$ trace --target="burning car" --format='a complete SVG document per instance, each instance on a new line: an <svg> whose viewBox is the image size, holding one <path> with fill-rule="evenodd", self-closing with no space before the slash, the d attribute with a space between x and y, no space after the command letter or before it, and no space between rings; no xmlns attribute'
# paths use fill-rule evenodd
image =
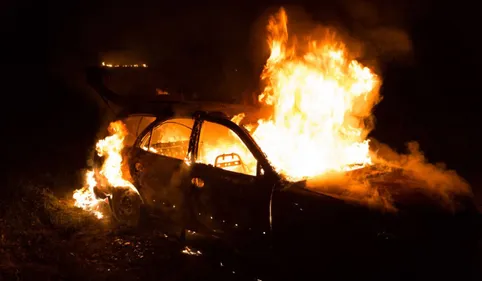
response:
<svg viewBox="0 0 482 281"><path fill-rule="evenodd" d="M99 172L103 166L114 167L114 174L120 170L103 157L98 157L93 175L95 200L107 199L114 217L120 223L132 226L137 225L144 211L165 224L175 226L172 234L183 237L190 230L208 237L229 241L243 250L258 252L276 245L280 246L283 251L300 249L298 245L286 241L331 241L344 241L339 244L350 248L371 247L371 242L384 243L394 240L415 243L425 243L448 239L464 243L472 235L471 224L474 209L470 197L458 197L459 205L456 214L443 208L434 208L433 199L416 190L403 191L397 182L397 170L384 171L378 167L368 166L345 172L353 175L364 173L370 174L378 192L388 192L386 184L399 192L390 194L395 198L397 211L383 210L348 200L339 194L308 189L306 180L295 181L288 179L279 173L243 124L235 122L241 112L259 119L259 108L225 104L164 101L162 96L148 102L127 100L107 89L100 81L101 69L92 69L90 74L91 84L104 97L123 105L116 118L124 123L111 123L112 138L122 131L120 139L104 139L107 143L120 142L119 158L114 159L125 175L118 181L108 180ZM424 203L416 205L417 200Z"/></svg>
<svg viewBox="0 0 482 281"><path fill-rule="evenodd" d="M98 155L94 169L87 174L88 186L74 193L78 206L93 212L100 218L105 214L96 209L98 202L108 202L114 218L120 223L132 226L138 225L144 212L170 226L173 235L183 238L188 233L195 232L205 238L223 241L246 253L273 253L277 256L290 256L294 263L298 258L338 269L348 259L377 259L382 265L384 253L396 251L400 252L398 264L402 264L408 250L416 256L421 249L461 252L471 248L475 237L474 218L476 213L469 186L461 180L458 188L455 175L438 172L433 178L434 166L420 164L420 157L406 160L403 165L395 165L374 156L366 138L372 127L371 110L380 99L378 95L379 79L370 69L346 57L346 53L339 43L310 42L307 55L297 57L296 50L287 48L287 15L283 11L269 23L271 55L262 76L268 83L259 99L264 102L264 107L174 100L168 95L159 95L147 100L120 96L104 85L102 77L107 68L91 68L88 73L89 83L104 99L118 105L115 121L109 127L111 135L96 143Z"/></svg>

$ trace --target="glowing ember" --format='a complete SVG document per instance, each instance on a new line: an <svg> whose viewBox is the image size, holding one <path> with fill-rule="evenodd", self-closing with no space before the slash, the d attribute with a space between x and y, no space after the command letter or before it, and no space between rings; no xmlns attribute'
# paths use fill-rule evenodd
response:
<svg viewBox="0 0 482 281"><path fill-rule="evenodd" d="M186 246L185 247L181 252L186 255L199 256L203 254L198 250L191 249L190 247Z"/></svg>
<svg viewBox="0 0 482 281"><path fill-rule="evenodd" d="M122 170L122 155L121 153L124 146L123 142L127 133L125 126L121 121L117 121L110 124L108 129L111 135L97 142L96 146L96 150L99 156L105 157L105 159L99 174L105 178L108 186L113 188L118 187L128 187L138 193L137 189L127 180L124 177ZM94 193L94 187L98 185L98 184L94 176L95 174L93 170L86 173L86 186L74 192L73 197L75 200L75 206L91 212L99 219L103 217L103 216L100 210L100 204L105 201L97 198Z"/></svg>
<svg viewBox="0 0 482 281"><path fill-rule="evenodd" d="M268 120L259 120L257 129L251 133L273 164L280 172L293 179L315 176L333 170L339 171L355 169L370 164L369 145L366 137L371 129L369 124L372 108L379 99L380 80L370 69L351 59L343 43L336 40L334 34L327 32L325 37L318 41L308 41L305 46L288 45L287 14L282 8L277 15L271 18L267 29L270 33L269 42L271 53L261 78L268 83L264 91L259 97L259 101L273 107L273 116ZM300 50L307 50L303 54Z"/></svg>

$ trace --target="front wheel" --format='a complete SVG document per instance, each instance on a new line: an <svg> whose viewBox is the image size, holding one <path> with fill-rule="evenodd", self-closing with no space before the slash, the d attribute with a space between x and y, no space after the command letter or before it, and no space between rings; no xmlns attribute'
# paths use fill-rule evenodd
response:
<svg viewBox="0 0 482 281"><path fill-rule="evenodd" d="M141 208L142 202L140 196L135 191L128 187L117 187L112 189L112 195L109 199L109 203L112 211L113 216L118 223L131 227L135 227L138 226L141 214Z"/></svg>

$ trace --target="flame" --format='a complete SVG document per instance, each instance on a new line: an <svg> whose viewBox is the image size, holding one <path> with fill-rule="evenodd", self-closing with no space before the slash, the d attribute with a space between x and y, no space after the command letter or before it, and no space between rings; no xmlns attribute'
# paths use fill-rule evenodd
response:
<svg viewBox="0 0 482 281"><path fill-rule="evenodd" d="M132 183L127 180L122 170L122 151L124 147L124 140L128 133L126 128L122 121L111 122L108 129L111 135L98 141L96 145L96 150L98 155L105 158L104 162L99 172L100 176L105 178L107 186L114 188L119 187L127 187L139 193ZM100 210L100 204L106 200L97 198L94 193L94 189L99 183L95 180L95 171L88 171L86 174L86 186L79 189L74 192L73 197L75 201L74 205L88 211L92 212L99 219L103 218L103 214Z"/></svg>
<svg viewBox="0 0 482 281"><path fill-rule="evenodd" d="M268 42L271 49L271 53L261 77L267 84L259 98L260 102L272 107L273 113L269 120L258 120L258 127L251 133L278 171L290 178L297 179L318 175L331 171L345 171L372 164L367 136L371 128L369 123L373 106L378 102L380 81L376 75L368 68L351 58L344 44L331 32L326 32L325 37L318 41L309 39L302 47L289 43L287 26L288 18L283 8L278 14L270 19L268 26L269 37Z"/></svg>
<svg viewBox="0 0 482 281"><path fill-rule="evenodd" d="M99 211L99 207L103 200L97 199L95 195L93 190L97 183L94 177L94 172L89 170L86 174L86 186L83 187L74 191L73 197L75 201L74 206L78 207L91 212L99 219L103 218L103 215L101 211Z"/></svg>

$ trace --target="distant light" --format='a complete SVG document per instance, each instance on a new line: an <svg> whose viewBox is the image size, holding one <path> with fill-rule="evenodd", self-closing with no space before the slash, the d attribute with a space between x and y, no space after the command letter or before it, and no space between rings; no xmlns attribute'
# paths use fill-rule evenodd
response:
<svg viewBox="0 0 482 281"><path fill-rule="evenodd" d="M108 68L114 67L133 68L144 67L144 68L148 67L147 64L115 64L107 63L103 61L101 64L104 67L110 67Z"/></svg>

